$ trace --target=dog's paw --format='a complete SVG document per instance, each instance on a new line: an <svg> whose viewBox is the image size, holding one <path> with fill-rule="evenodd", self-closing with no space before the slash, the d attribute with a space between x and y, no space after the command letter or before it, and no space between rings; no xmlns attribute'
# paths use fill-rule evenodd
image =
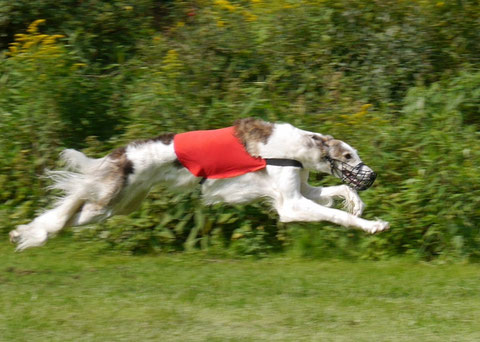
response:
<svg viewBox="0 0 480 342"><path fill-rule="evenodd" d="M344 207L346 211L357 217L360 217L365 209L365 205L361 199L356 192L347 186L345 186L345 190L346 194L344 203Z"/></svg>
<svg viewBox="0 0 480 342"><path fill-rule="evenodd" d="M10 242L13 243L18 243L20 240L23 232L27 231L29 228L29 226L27 225L20 225L14 230L10 231L9 236Z"/></svg>
<svg viewBox="0 0 480 342"><path fill-rule="evenodd" d="M381 232L389 229L390 228L390 224L388 222L380 220L376 221L373 221L371 225L366 229L364 230L371 234L373 234Z"/></svg>
<svg viewBox="0 0 480 342"><path fill-rule="evenodd" d="M16 229L11 231L9 234L10 241L15 244L17 244L16 250L21 251L27 248L39 246L43 245L47 239L48 235L46 231L41 229L31 229L31 227L27 225L20 225Z"/></svg>
<svg viewBox="0 0 480 342"><path fill-rule="evenodd" d="M344 207L346 211L357 217L361 217L365 207L364 203L360 200L352 200L354 201L346 202L345 201Z"/></svg>
<svg viewBox="0 0 480 342"><path fill-rule="evenodd" d="M361 216L364 210L365 206L365 205L362 201L357 201L353 207L351 212L354 216L359 217Z"/></svg>
<svg viewBox="0 0 480 342"><path fill-rule="evenodd" d="M19 241L20 237L20 233L16 230L11 230L9 234L9 239L11 243L17 243Z"/></svg>

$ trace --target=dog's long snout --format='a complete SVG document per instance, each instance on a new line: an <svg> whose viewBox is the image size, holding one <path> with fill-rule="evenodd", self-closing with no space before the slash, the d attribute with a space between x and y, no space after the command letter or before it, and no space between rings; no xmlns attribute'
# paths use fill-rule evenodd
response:
<svg viewBox="0 0 480 342"><path fill-rule="evenodd" d="M369 188L374 182L377 176L377 175L371 168L366 165L362 163L361 163L355 167L358 171L356 174L357 176L358 184L356 184L357 191L358 190L365 190Z"/></svg>
<svg viewBox="0 0 480 342"><path fill-rule="evenodd" d="M369 179L375 179L377 175L371 168L366 165L362 163L360 163L359 166L360 166L359 171L364 174L368 175Z"/></svg>

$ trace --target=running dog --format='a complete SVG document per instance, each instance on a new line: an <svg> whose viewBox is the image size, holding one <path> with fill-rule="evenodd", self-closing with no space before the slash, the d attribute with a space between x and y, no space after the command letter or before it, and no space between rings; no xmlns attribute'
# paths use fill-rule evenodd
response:
<svg viewBox="0 0 480 342"><path fill-rule="evenodd" d="M223 202L235 204L261 199L269 201L278 214L281 222L301 221L306 222L328 221L342 226L360 229L370 233L376 233L389 229L389 223L380 220L372 221L360 218L365 207L357 192L369 188L377 175L362 162L355 149L344 142L327 135L302 130L286 123L271 123L255 118L238 119L233 126L216 130L196 131L177 134L164 134L152 139L132 142L125 147L118 148L103 158L93 159L78 151L68 149L62 152L61 157L66 163L66 170L47 171L47 175L53 182L51 188L61 190L64 194L55 204L53 208L44 212L27 225L20 225L10 233L10 240L17 244L17 250L43 245L48 238L69 226L79 226L99 222L117 214L127 214L135 210L154 185L163 184L172 189L188 190L200 185L204 201L208 204ZM309 170L333 175L341 179L346 184L327 187L313 187L308 184ZM347 211L331 208L335 199L343 199Z"/></svg>

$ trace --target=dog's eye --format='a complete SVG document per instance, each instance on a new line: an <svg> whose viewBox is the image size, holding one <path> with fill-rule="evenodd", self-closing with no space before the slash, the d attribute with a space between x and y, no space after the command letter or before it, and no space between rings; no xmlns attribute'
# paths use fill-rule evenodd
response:
<svg viewBox="0 0 480 342"><path fill-rule="evenodd" d="M350 153L346 153L345 155L344 153L344 157L346 160L350 160L352 157Z"/></svg>

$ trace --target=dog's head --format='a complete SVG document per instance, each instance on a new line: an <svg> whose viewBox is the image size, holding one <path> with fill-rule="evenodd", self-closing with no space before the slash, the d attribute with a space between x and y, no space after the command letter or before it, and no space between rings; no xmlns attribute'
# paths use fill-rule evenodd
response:
<svg viewBox="0 0 480 342"><path fill-rule="evenodd" d="M340 140L334 139L330 136L312 135L311 137L316 147L321 150L321 155L316 167L317 171L329 173L341 179L346 184L356 190L362 191L368 189L374 182L376 178L376 173L370 168L362 162L356 150L346 143Z"/></svg>

